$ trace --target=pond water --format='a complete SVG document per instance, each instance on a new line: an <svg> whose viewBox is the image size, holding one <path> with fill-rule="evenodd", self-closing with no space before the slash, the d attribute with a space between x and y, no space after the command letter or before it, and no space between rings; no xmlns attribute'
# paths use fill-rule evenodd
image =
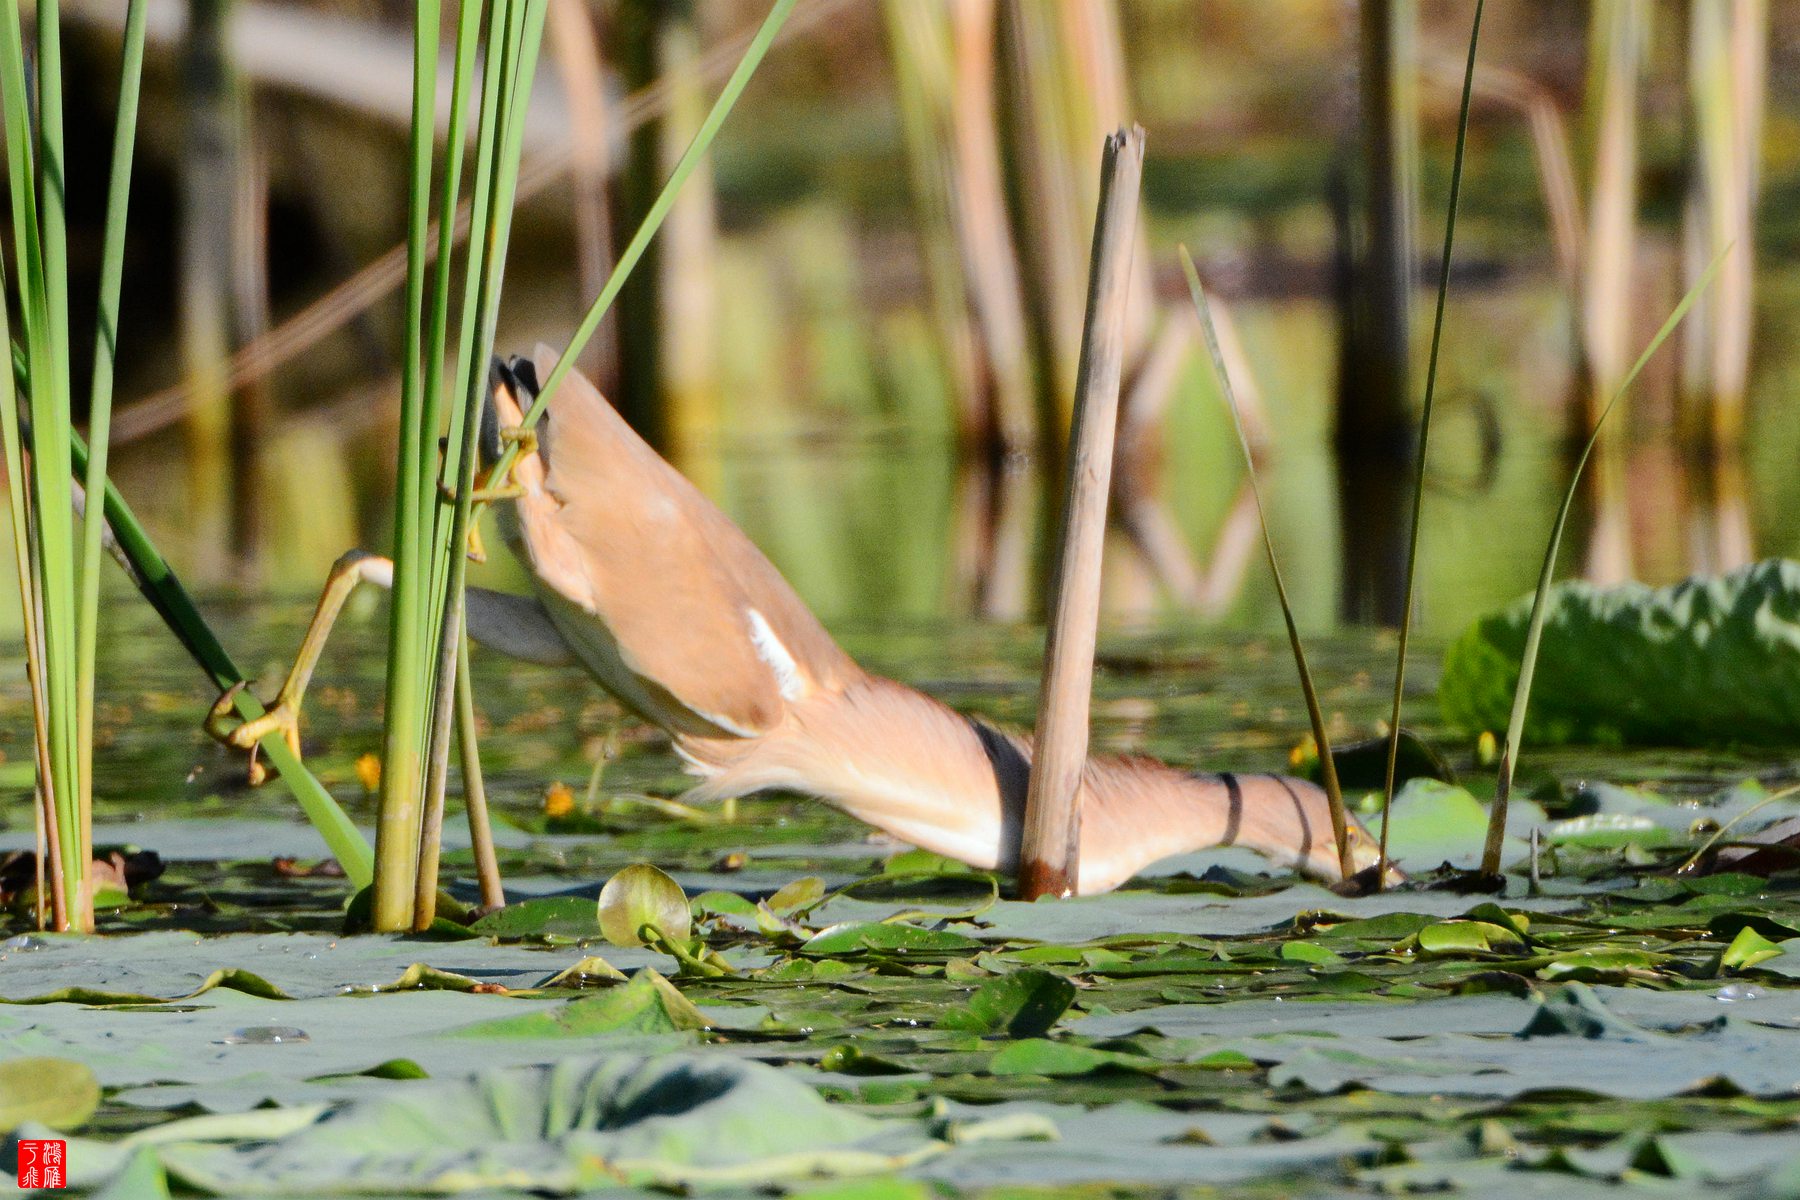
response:
<svg viewBox="0 0 1800 1200"><path fill-rule="evenodd" d="M476 655L484 753L512 907L455 940L341 936L344 882L310 870L322 851L278 785L245 789L241 763L196 732L206 695L193 668L135 606L115 605L104 660L96 815L100 837L161 852L166 870L104 919L103 941L22 935L0 945L0 999L0 1034L0 1059L37 1054L84 1065L107 1091L70 1150L77 1187L143 1187L162 1170L209 1194L391 1192L436 1178L483 1196L569 1194L600 1183L580 1167L600 1144L616 1153L615 1182L795 1187L812 1177L879 1175L884 1195L1010 1195L1012 1187L1144 1196L1202 1182L1241 1196L1365 1194L1415 1188L1580 1195L1699 1179L1727 1195L1788 1195L1800 1103L1794 1051L1800 1044L1800 902L1786 877L1677 880L1633 865L1671 861L1719 818L1795 772L1790 758L1702 752L1528 752L1526 777L1548 810L1525 803L1514 832L1546 831L1541 889L1516 876L1501 897L1417 889L1352 900L1277 874L1242 852L1186 857L1111 896L1035 905L999 900L986 879L910 855L827 808L791 797L753 797L727 815L655 805L684 786L674 758L579 675ZM1305 728L1284 646L1261 636L1165 623L1103 638L1095 711L1096 744L1217 767L1280 767ZM1026 725L1034 700L1039 633L1025 624L891 620L838 631L857 657L970 711ZM373 818L356 761L378 745L382 599L353 608L315 683L307 711L307 761L361 822ZM646 859L681 882L726 973L599 939L593 897L614 870ZM1326 706L1342 736L1370 731L1384 709L1392 638L1348 633L1313 643ZM1429 790L1403 796L1395 845L1415 872L1474 854L1481 815ZM299 638L305 605L217 598L205 605L241 661L277 670ZM1410 715L1482 792L1471 749L1434 720L1435 647L1426 639L1414 665ZM635 1107L595 1125L555 1097L575 1085L657 1093L656 1126ZM0 694L8 762L24 761L22 688ZM471 899L466 840L451 832L445 882ZM490 1125L471 1114L539 1112L566 1116ZM161 1145L133 1152L133 1132L153 1127ZM15 821L3 844L30 844Z"/></svg>

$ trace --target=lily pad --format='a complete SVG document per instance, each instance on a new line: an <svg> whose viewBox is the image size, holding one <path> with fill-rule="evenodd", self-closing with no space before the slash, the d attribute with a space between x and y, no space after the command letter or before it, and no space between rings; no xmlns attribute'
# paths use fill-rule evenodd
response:
<svg viewBox="0 0 1800 1200"><path fill-rule="evenodd" d="M26 1057L0 1062L0 1133L10 1132L26 1122L33 1122L58 1130L76 1129L92 1115L101 1100L100 1084L93 1071L83 1063L59 1058Z"/></svg>

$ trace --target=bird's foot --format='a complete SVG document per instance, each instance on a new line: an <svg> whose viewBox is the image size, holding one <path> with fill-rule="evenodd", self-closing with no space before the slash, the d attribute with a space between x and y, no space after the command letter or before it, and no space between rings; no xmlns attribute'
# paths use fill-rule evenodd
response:
<svg viewBox="0 0 1800 1200"><path fill-rule="evenodd" d="M226 690L211 708L204 724L205 733L228 747L249 751L248 781L252 787L259 786L269 778L272 772L260 759L257 748L266 736L279 732L296 760L301 756L298 705L283 696L261 716L248 720L239 719L235 706L239 695L249 685L241 680Z"/></svg>
<svg viewBox="0 0 1800 1200"><path fill-rule="evenodd" d="M498 430L498 437L502 443L516 446L521 456L536 454L539 447L538 437L534 429L529 429L519 425L504 427Z"/></svg>

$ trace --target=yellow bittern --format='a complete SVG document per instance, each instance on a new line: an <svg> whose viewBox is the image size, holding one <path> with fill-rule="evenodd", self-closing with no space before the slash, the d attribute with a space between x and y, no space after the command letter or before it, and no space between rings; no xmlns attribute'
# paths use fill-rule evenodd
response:
<svg viewBox="0 0 1800 1200"><path fill-rule="evenodd" d="M590 382L572 372L551 398L536 438L525 443L497 516L504 535L531 573L532 597L469 588L466 601L467 632L477 643L527 661L580 666L638 716L664 730L699 782L690 795L704 802L776 789L817 797L906 842L984 868L1008 871L1016 866L1031 753L1029 740L965 716L904 685L865 672L842 650L777 570L736 525L634 432ZM1313 877L1335 881L1340 874L1324 792L1310 782L1276 775L1185 772L1148 758L1097 756L1084 770L1078 890L1085 894L1111 890L1157 859L1202 848L1239 844ZM300 656L268 718L227 730L222 707L208 728L241 748L278 729L296 745L300 700L332 620L359 579L391 585L391 562L354 552L335 568ZM535 359L495 365L487 441L491 452L497 429L516 428L556 355L541 345ZM1376 863L1374 840L1354 824L1351 832L1357 869Z"/></svg>

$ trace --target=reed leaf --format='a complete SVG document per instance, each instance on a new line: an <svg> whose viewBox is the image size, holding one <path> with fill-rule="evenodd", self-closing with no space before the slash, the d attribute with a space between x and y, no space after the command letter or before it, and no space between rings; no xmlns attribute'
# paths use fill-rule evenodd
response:
<svg viewBox="0 0 1800 1200"><path fill-rule="evenodd" d="M1386 877L1391 816L1401 729L1401 716L1406 674L1406 660L1413 616L1420 532L1429 441L1467 137L1469 115L1480 30L1485 0L1477 0L1471 29L1462 88L1432 334L1422 404L1414 477L1404 586L1400 619L1384 781L1377 878L1377 888Z"/></svg>
<svg viewBox="0 0 1800 1200"><path fill-rule="evenodd" d="M406 312L396 484L395 524L383 738L383 764L377 821L376 858L372 920L377 931L402 929L409 925L413 859L417 843L417 817L426 680L423 675L427 569L423 524L427 511L421 497L431 475L428 465L435 453L434 430L425 428L422 369L425 288L441 6L437 0L418 0L414 7L414 60L408 178Z"/></svg>
<svg viewBox="0 0 1800 1200"><path fill-rule="evenodd" d="M134 584L189 654L222 692L246 678L217 638L186 589L110 479L103 486L102 513L122 556L129 563ZM258 743L354 887L366 887L373 879L373 850L358 828L321 783L291 751L282 735L271 734ZM246 687L233 694L237 714L246 722L260 718L266 710ZM71 465L75 474L87 475L91 462L87 445L78 434L73 436Z"/></svg>
<svg viewBox="0 0 1800 1200"><path fill-rule="evenodd" d="M1226 399L1247 469L1267 557L1299 677L1318 754L1342 877L1349 879L1355 870L1350 840L1349 823L1322 710L1276 552L1265 509L1254 456L1224 358L1204 290L1186 245L1179 248L1190 295L1200 322L1222 396Z"/></svg>
<svg viewBox="0 0 1800 1200"><path fill-rule="evenodd" d="M1498 876L1508 808L1546 613L1546 599L1551 586L1563 536L1583 471L1600 439L1606 421L1650 359L1681 322L1700 295L1709 287L1732 248L1729 244L1717 253L1691 289L1685 294L1633 364L1599 414L1571 474L1550 533L1532 605L1506 738L1501 750L1497 788L1484 844L1481 872Z"/></svg>

